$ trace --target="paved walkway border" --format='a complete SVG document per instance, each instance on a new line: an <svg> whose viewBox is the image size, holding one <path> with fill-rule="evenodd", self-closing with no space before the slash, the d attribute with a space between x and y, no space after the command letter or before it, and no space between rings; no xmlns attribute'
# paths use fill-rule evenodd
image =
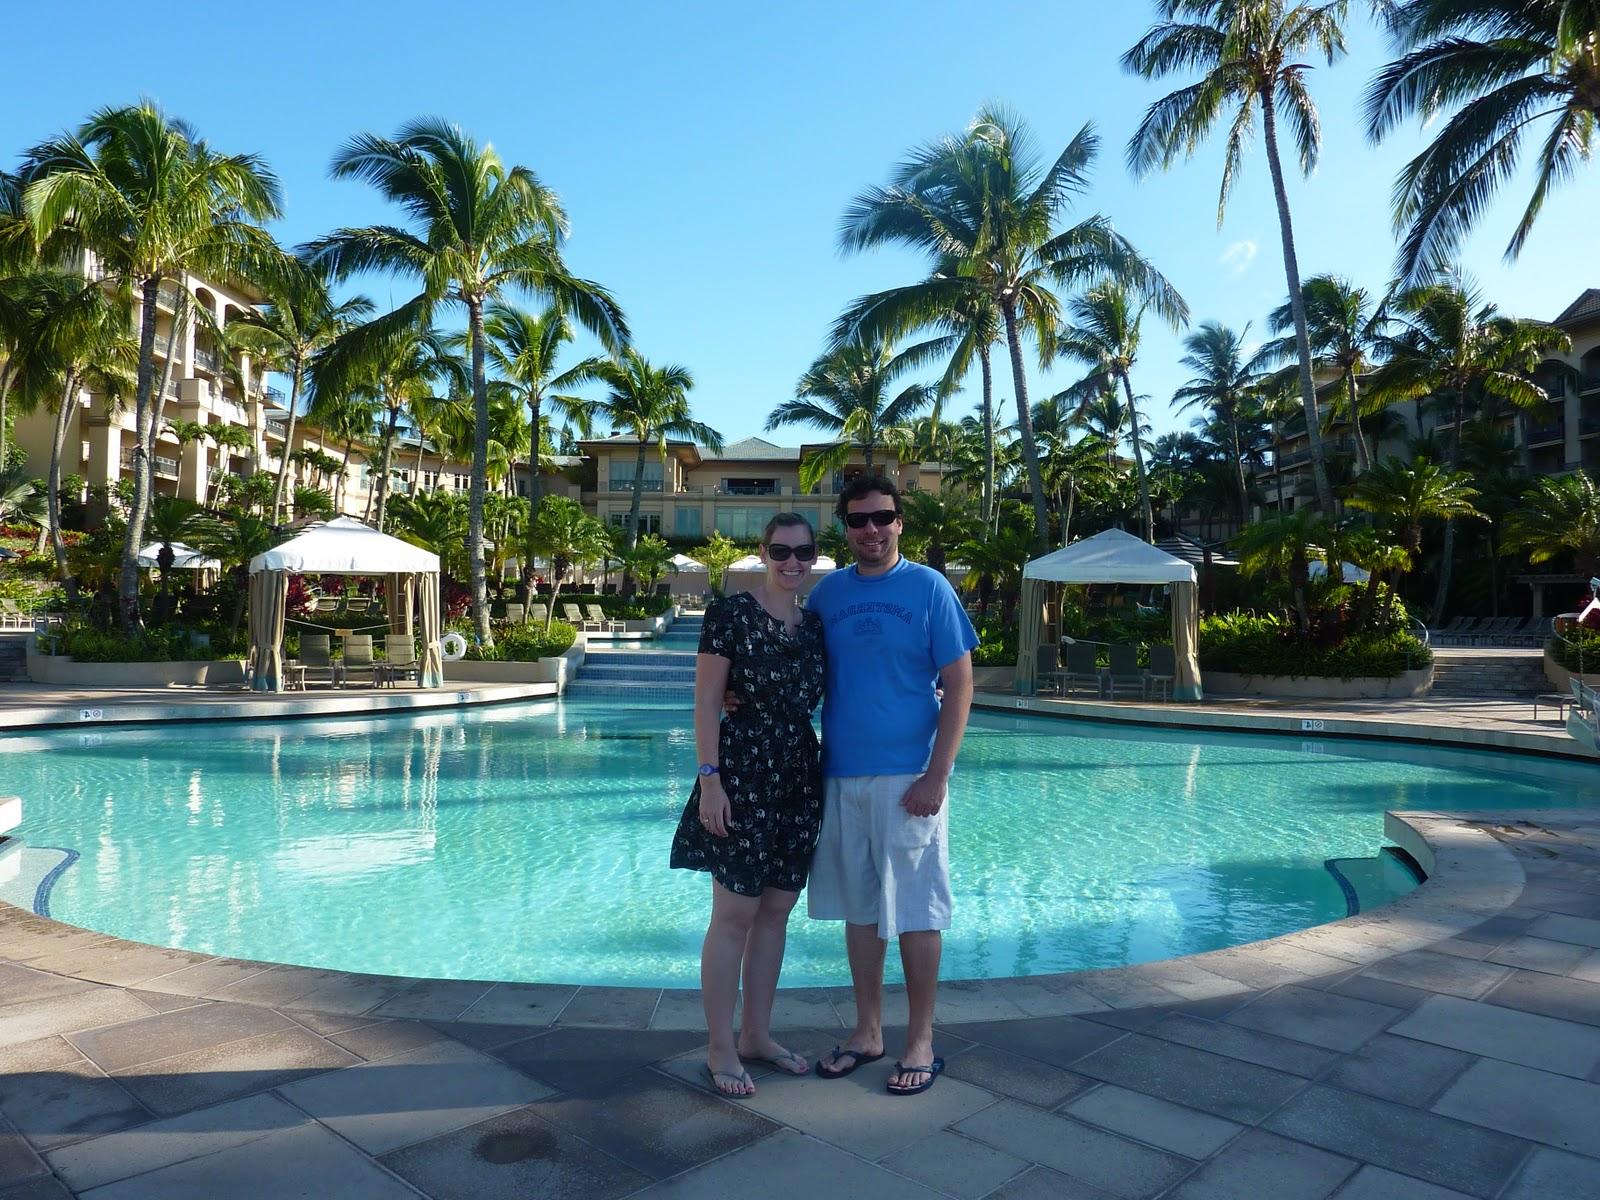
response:
<svg viewBox="0 0 1600 1200"><path fill-rule="evenodd" d="M1301 982L1361 967L1449 939L1511 908L1522 893L1526 875L1514 855L1485 830L1482 814L1387 813L1386 833L1422 863L1429 880L1400 900L1370 912L1271 939L1187 957L1109 969L998 979L947 981L940 986L940 1020L946 1023L1058 1016L1197 1001ZM44 918L12 905L0 904L0 958L76 980L169 995L255 1004L322 1014L527 1026L572 1025L614 1029L695 1029L703 1026L698 991L431 979L371 975L233 959L134 943ZM842 1025L850 988L781 989L776 1017L782 1025ZM891 987L886 1018L905 1006L903 988Z"/></svg>
<svg viewBox="0 0 1600 1200"><path fill-rule="evenodd" d="M1213 731L1289 735L1300 737L1345 737L1554 756L1596 763L1596 754L1562 730L1559 737L1543 732L1524 732L1470 725L1418 724L1414 721L1341 712L1340 701L1287 703L1276 712L1225 706L1224 702L1147 704L1027 697L980 692L974 697L974 707L984 711Z"/></svg>

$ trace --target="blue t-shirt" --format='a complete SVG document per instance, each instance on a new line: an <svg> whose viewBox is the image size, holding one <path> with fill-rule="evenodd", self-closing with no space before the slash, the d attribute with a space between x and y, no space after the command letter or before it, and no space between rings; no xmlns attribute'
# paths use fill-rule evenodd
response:
<svg viewBox="0 0 1600 1200"><path fill-rule="evenodd" d="M949 581L940 573L902 558L897 565L880 576L862 577L854 565L820 580L806 603L823 620L828 658L822 715L824 766L827 776L919 774L926 769L936 735L940 705L934 693L938 672L977 646L977 636Z"/></svg>

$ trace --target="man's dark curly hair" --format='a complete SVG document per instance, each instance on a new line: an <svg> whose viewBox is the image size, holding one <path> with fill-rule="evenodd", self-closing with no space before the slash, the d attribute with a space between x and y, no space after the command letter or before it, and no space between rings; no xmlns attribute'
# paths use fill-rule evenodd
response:
<svg viewBox="0 0 1600 1200"><path fill-rule="evenodd" d="M842 522L848 514L850 502L861 500L868 494L875 493L883 495L891 501L893 509L897 514L901 512L901 496L899 490L891 481L881 476L862 474L854 477L845 484L837 499L836 514Z"/></svg>

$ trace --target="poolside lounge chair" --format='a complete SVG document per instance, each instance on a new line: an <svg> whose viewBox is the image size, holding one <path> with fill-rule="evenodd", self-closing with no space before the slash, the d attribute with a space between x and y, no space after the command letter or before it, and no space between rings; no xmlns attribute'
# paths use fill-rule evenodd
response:
<svg viewBox="0 0 1600 1200"><path fill-rule="evenodd" d="M338 683L337 670L331 658L331 636L326 634L301 634L300 641L298 663L304 670L307 683L318 681L311 676L313 672L321 673L326 682L331 686Z"/></svg>
<svg viewBox="0 0 1600 1200"><path fill-rule="evenodd" d="M1520 618L1510 617L1492 618L1471 633L1471 644L1479 646L1488 646L1505 645L1505 640L1515 627L1521 624Z"/></svg>
<svg viewBox="0 0 1600 1200"><path fill-rule="evenodd" d="M1098 652L1096 644L1091 642L1071 642L1065 646L1064 668L1060 676L1063 696L1082 687L1090 688L1097 699L1103 693L1103 673L1097 662Z"/></svg>
<svg viewBox="0 0 1600 1200"><path fill-rule="evenodd" d="M31 627L31 620L21 609L15 600L7 599L0 599L0 629L22 629Z"/></svg>
<svg viewBox="0 0 1600 1200"><path fill-rule="evenodd" d="M341 598L334 596L319 596L314 599L313 606L313 613L329 613L337 611Z"/></svg>
<svg viewBox="0 0 1600 1200"><path fill-rule="evenodd" d="M1162 700L1171 701L1171 689L1175 679L1176 667L1175 647L1169 644L1153 643L1149 649L1149 668L1147 678L1147 698L1158 692L1163 692Z"/></svg>
<svg viewBox="0 0 1600 1200"><path fill-rule="evenodd" d="M582 631L586 628L586 621L582 613L576 604L568 602L562 605L562 612L563 620Z"/></svg>
<svg viewBox="0 0 1600 1200"><path fill-rule="evenodd" d="M1430 630L1430 641L1436 644L1448 644L1456 637L1460 635L1475 618L1458 616L1453 619L1449 625L1436 629Z"/></svg>
<svg viewBox="0 0 1600 1200"><path fill-rule="evenodd" d="M534 604L530 606L529 617L532 622L543 625L548 623L549 619L549 609L547 605L543 604Z"/></svg>
<svg viewBox="0 0 1600 1200"><path fill-rule="evenodd" d="M526 619L526 612L524 604L512 602L506 604L506 620L513 625L519 625L524 623Z"/></svg>
<svg viewBox="0 0 1600 1200"><path fill-rule="evenodd" d="M374 658L372 636L367 634L352 634L343 638L343 660L338 677L342 686L349 686L352 674L365 674L374 687L378 685L380 672Z"/></svg>
<svg viewBox="0 0 1600 1200"><path fill-rule="evenodd" d="M385 652L387 661L383 674L383 683L392 687L399 678L415 679L419 677L420 663L417 657L415 640L412 636L404 634L387 634L385 638Z"/></svg>
<svg viewBox="0 0 1600 1200"><path fill-rule="evenodd" d="M1109 669L1106 679L1106 695L1114 700L1119 690L1135 691L1142 699L1147 693L1147 673L1137 665L1137 646L1114 644L1109 647Z"/></svg>
<svg viewBox="0 0 1600 1200"><path fill-rule="evenodd" d="M346 604L346 611L353 614L363 614L369 612L372 607L373 602L372 598L358 595L349 598Z"/></svg>
<svg viewBox="0 0 1600 1200"><path fill-rule="evenodd" d="M624 621L608 618L598 604L588 604L586 608L588 619L585 625L586 630L592 628L595 632L622 633L625 629Z"/></svg>

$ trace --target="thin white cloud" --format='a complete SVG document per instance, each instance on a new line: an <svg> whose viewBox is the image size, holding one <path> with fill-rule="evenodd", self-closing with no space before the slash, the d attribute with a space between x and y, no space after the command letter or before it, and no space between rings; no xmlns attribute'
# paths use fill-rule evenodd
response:
<svg viewBox="0 0 1600 1200"><path fill-rule="evenodd" d="M1258 252L1258 245L1254 240L1246 239L1231 244L1224 250L1219 259L1219 263L1230 270L1232 276L1237 277L1245 273L1251 265Z"/></svg>

